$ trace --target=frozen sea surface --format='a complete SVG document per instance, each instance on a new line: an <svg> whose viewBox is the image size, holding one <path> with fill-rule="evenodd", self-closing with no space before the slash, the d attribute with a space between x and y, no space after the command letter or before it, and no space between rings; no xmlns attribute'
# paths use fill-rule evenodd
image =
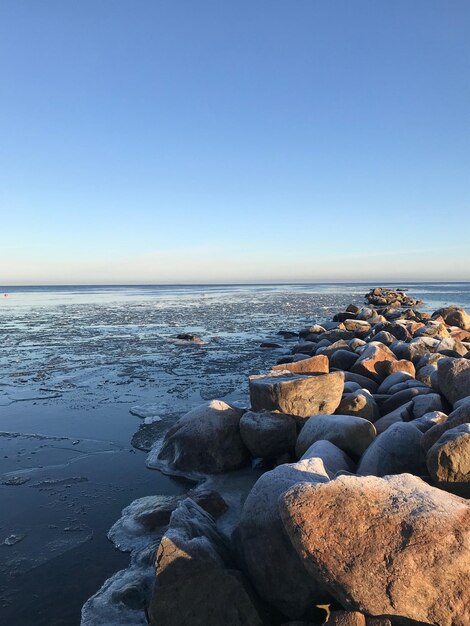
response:
<svg viewBox="0 0 470 626"><path fill-rule="evenodd" d="M79 625L81 605L117 570L127 565L126 557L112 547L105 535L125 506L138 497L182 494L189 486L145 467L145 454L130 445L132 439L138 448L148 449L150 436L162 435L175 419L205 399L221 398L244 405L247 398L247 375L265 370L286 351L295 339L285 340L277 333L281 330L296 330L310 323L324 321L351 302L360 303L371 285L328 285L145 287L68 287L2 288L0 307L0 574L0 622L15 626L27 623L34 613L36 626ZM469 284L408 285L411 294L425 300L428 311L450 302L470 306ZM203 339L203 344L175 341L178 333L195 333ZM265 340L283 345L277 349L259 348Z"/></svg>

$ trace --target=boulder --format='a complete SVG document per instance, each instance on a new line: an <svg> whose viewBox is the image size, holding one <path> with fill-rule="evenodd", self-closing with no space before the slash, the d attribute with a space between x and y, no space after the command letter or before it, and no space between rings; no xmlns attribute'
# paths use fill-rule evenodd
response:
<svg viewBox="0 0 470 626"><path fill-rule="evenodd" d="M344 376L342 372L337 372L307 376L291 374L285 374L281 372L267 375L249 377L250 396L252 409L257 412L263 410L280 412L302 418L318 413L331 413L335 411L340 402L344 384Z"/></svg>
<svg viewBox="0 0 470 626"><path fill-rule="evenodd" d="M444 323L438 323L431 321L428 324L416 330L415 337L425 337L423 336L431 337L435 337L441 339L449 337L450 335L446 326Z"/></svg>
<svg viewBox="0 0 470 626"><path fill-rule="evenodd" d="M387 376L378 388L377 393L382 394L388 394L390 389L395 385L409 380L413 380L415 378L407 372L403 371L399 371L391 374Z"/></svg>
<svg viewBox="0 0 470 626"><path fill-rule="evenodd" d="M303 329L299 332L299 337L304 337L311 334L321 334L325 332L326 328L318 324L313 325Z"/></svg>
<svg viewBox="0 0 470 626"><path fill-rule="evenodd" d="M410 360L404 359L397 360L385 361L383 365L383 372L386 377L396 372L404 372L408 373L413 377L415 376L416 372L415 366Z"/></svg>
<svg viewBox="0 0 470 626"><path fill-rule="evenodd" d="M448 416L447 420L434 426L428 430L423 438L422 445L425 451L426 451L435 444L446 431L454 428L462 424L470 423L470 402L465 402L451 412Z"/></svg>
<svg viewBox="0 0 470 626"><path fill-rule="evenodd" d="M279 496L292 486L300 482L326 482L329 478L323 463L318 457L293 464L283 464L262 475L253 487L244 504L240 520L234 534L234 542L245 571L259 595L289 618L294 619L302 617L314 603L330 602L329 596L315 578L307 573L301 560L284 532L278 508Z"/></svg>
<svg viewBox="0 0 470 626"><path fill-rule="evenodd" d="M441 412L443 409L442 400L440 394L431 393L423 395L419 395L413 398L412 403L413 401L412 413L414 419L419 418L428 413L435 412Z"/></svg>
<svg viewBox="0 0 470 626"><path fill-rule="evenodd" d="M306 459L317 458L321 459L328 473L333 476L340 472L345 472L354 473L356 468L355 464L345 452L329 441L325 440L318 440L312 444L302 456L301 461Z"/></svg>
<svg viewBox="0 0 470 626"><path fill-rule="evenodd" d="M410 332L407 330L406 326L399 322L388 322L383 325L382 330L389 333L397 339L406 342L412 339Z"/></svg>
<svg viewBox="0 0 470 626"><path fill-rule="evenodd" d="M339 350L350 350L349 346L347 341L343 340L339 340L327 346L323 347L318 346L316 353L318 355L322 354L326 356L330 359L335 352Z"/></svg>
<svg viewBox="0 0 470 626"><path fill-rule="evenodd" d="M369 322L362 320L351 319L347 319L342 322L346 330L354 332L359 334L368 332L371 328Z"/></svg>
<svg viewBox="0 0 470 626"><path fill-rule="evenodd" d="M393 424L378 436L366 450L361 459L357 469L357 475L371 475L382 476L407 472L417 475L426 475L425 455L421 447L422 432L412 423L398 422Z"/></svg>
<svg viewBox="0 0 470 626"><path fill-rule="evenodd" d="M310 374L325 373L329 373L329 362L327 357L322 355L318 355L287 364L273 366L272 371L288 371L294 373L309 375Z"/></svg>
<svg viewBox="0 0 470 626"><path fill-rule="evenodd" d="M397 338L392 334L384 330L380 331L374 335L374 340L382 343L386 345L386 346L390 346Z"/></svg>
<svg viewBox="0 0 470 626"><path fill-rule="evenodd" d="M338 328L334 328L326 331L319 336L319 341L326 339L327 340L332 343L336 342L340 340L348 340L353 339L355 335L353 332Z"/></svg>
<svg viewBox="0 0 470 626"><path fill-rule="evenodd" d="M418 428L424 433L437 424L440 424L444 422L448 419L448 415L440 411L433 411L423 415L420 417L413 420L413 424Z"/></svg>
<svg viewBox="0 0 470 626"><path fill-rule="evenodd" d="M343 370L350 370L354 363L358 360L359 356L350 350L341 349L336 351L331 355L330 360L330 364L331 368Z"/></svg>
<svg viewBox="0 0 470 626"><path fill-rule="evenodd" d="M310 341L304 341L292 347L292 354L298 354L300 353L310 355L314 354L314 353L317 348L317 343Z"/></svg>
<svg viewBox="0 0 470 626"><path fill-rule="evenodd" d="M393 411L400 406L412 400L415 396L429 394L432 392L428 387L424 386L425 387L417 387L407 388L392 394L386 401L381 404L380 409L382 415L385 415Z"/></svg>
<svg viewBox="0 0 470 626"><path fill-rule="evenodd" d="M372 395L366 390L360 390L344 396L343 397L336 411L336 413L344 415L351 415L364 418L371 422L374 422L380 418L380 414L379 409Z"/></svg>
<svg viewBox="0 0 470 626"><path fill-rule="evenodd" d="M355 611L331 611L330 615L327 621L325 622L325 626L367 626L366 622L366 618L363 613Z"/></svg>
<svg viewBox="0 0 470 626"><path fill-rule="evenodd" d="M248 411L240 418L240 433L243 442L253 457L273 458L285 452L290 453L294 451L297 435L296 421L291 416L280 413L264 411L257 413L252 411Z"/></svg>
<svg viewBox="0 0 470 626"><path fill-rule="evenodd" d="M355 382L359 384L361 388L366 389L372 393L376 393L379 385L371 379L365 376L351 372L345 371L344 376L345 382Z"/></svg>
<svg viewBox="0 0 470 626"><path fill-rule="evenodd" d="M349 394L362 389L360 385L358 383L350 382L346 382L344 385L343 395L345 394Z"/></svg>
<svg viewBox="0 0 470 626"><path fill-rule="evenodd" d="M194 409L179 419L167 432L157 458L161 461L166 462L171 469L184 472L207 473L218 473L233 470L242 466L248 460L248 452L240 436L239 423L244 411L219 400L212 400Z"/></svg>
<svg viewBox="0 0 470 626"><path fill-rule="evenodd" d="M354 351L363 346L367 344L366 343L363 339L357 338L356 338L349 341L349 348Z"/></svg>
<svg viewBox="0 0 470 626"><path fill-rule="evenodd" d="M172 515L169 528L162 539L157 552L156 563L156 576L157 580L149 610L150 626L217 626L225 623L230 626L262 626L263 622L253 602L247 583L239 572L235 570L225 543L216 528L214 519L190 499L185 499Z"/></svg>
<svg viewBox="0 0 470 626"><path fill-rule="evenodd" d="M464 330L470 330L470 315L462 307L454 306L442 308L434 312L432 316L433 318L440 317L448 324L452 326L456 326Z"/></svg>
<svg viewBox="0 0 470 626"><path fill-rule="evenodd" d="M465 356L468 351L467 347L461 342L453 338L449 337L450 338L443 339L436 348L437 352L446 355L446 356L459 357Z"/></svg>
<svg viewBox="0 0 470 626"><path fill-rule="evenodd" d="M195 334L191 333L179 333L181 334L177 334L175 338L180 341L191 343L199 344L203 344L204 343L203 339L199 336Z"/></svg>
<svg viewBox="0 0 470 626"><path fill-rule="evenodd" d="M417 380L424 383L429 387L436 391L439 391L438 375L437 370L437 365L433 365L429 364L419 369L416 376Z"/></svg>
<svg viewBox="0 0 470 626"><path fill-rule="evenodd" d="M392 352L383 344L372 344L372 343L367 346L351 369L351 372L370 378L378 383L382 382L389 374L388 367L386 370L386 363L392 361L396 361L396 359Z"/></svg>
<svg viewBox="0 0 470 626"><path fill-rule="evenodd" d="M316 485L300 484L290 489L280 499L281 516L288 535L310 574L325 585L346 610L357 610L376 616L394 616L423 623L444 626L468 626L470 619L470 505L463 499L430 486L417 477L407 474L383 477L341 476L330 482Z"/></svg>
<svg viewBox="0 0 470 626"><path fill-rule="evenodd" d="M460 494L465 497L470 497L470 423L465 423L446 431L433 446L429 449L426 457L426 461L429 472L438 487Z"/></svg>
<svg viewBox="0 0 470 626"><path fill-rule="evenodd" d="M438 382L441 393L446 397L450 404L454 404L458 400L470 394L470 360L462 358L455 359L451 358L443 358L437 363L438 373Z"/></svg>
<svg viewBox="0 0 470 626"><path fill-rule="evenodd" d="M373 424L367 420L362 418L348 415L313 415L305 423L298 437L296 445L296 456L301 457L314 442L321 440L327 440L334 444L354 458L361 456L365 450L372 442L376 435L376 430Z"/></svg>
<svg viewBox="0 0 470 626"><path fill-rule="evenodd" d="M393 395L403 390L416 388L417 389L421 388L421 393L425 393L428 394L432 392L423 382L412 379L409 380L398 384L393 385L389 390L388 394Z"/></svg>

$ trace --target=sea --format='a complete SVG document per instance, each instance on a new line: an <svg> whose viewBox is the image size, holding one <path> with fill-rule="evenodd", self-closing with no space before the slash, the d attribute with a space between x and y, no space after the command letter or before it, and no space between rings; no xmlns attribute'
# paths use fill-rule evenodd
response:
<svg viewBox="0 0 470 626"><path fill-rule="evenodd" d="M364 304L364 294L377 284L359 283L320 284L35 286L0 286L0 625L71 626L80 624L81 607L115 571L126 566L129 556L115 549L105 535L128 503L141 496L183 494L189 487L188 483L146 468L145 459L152 433L163 432L179 417L201 402L216 398L244 405L247 401L247 376L263 372L290 350L295 339L284 339L280 331L296 331L313 323L324 321L351 303ZM452 303L470 309L470 283L396 283L380 285L407 289L411 296L423 300L422 310L431 311ZM177 339L178 333L197 333L202 342L194 344ZM263 341L278 347L261 348Z"/></svg>

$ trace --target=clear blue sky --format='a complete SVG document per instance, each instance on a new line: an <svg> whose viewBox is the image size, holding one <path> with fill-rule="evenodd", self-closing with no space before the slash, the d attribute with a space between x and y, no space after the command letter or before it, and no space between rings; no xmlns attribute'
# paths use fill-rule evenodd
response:
<svg viewBox="0 0 470 626"><path fill-rule="evenodd" d="M0 283L177 282L261 280L470 279L470 2L466 0L39 0L0 0Z"/></svg>

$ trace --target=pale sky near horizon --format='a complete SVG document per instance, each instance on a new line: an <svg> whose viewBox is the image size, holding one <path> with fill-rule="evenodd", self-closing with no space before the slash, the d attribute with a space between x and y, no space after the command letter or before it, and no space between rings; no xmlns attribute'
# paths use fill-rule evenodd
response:
<svg viewBox="0 0 470 626"><path fill-rule="evenodd" d="M22 284L370 280L470 280L470 3L466 0L341 0L79 0L0 0L0 285Z"/></svg>

